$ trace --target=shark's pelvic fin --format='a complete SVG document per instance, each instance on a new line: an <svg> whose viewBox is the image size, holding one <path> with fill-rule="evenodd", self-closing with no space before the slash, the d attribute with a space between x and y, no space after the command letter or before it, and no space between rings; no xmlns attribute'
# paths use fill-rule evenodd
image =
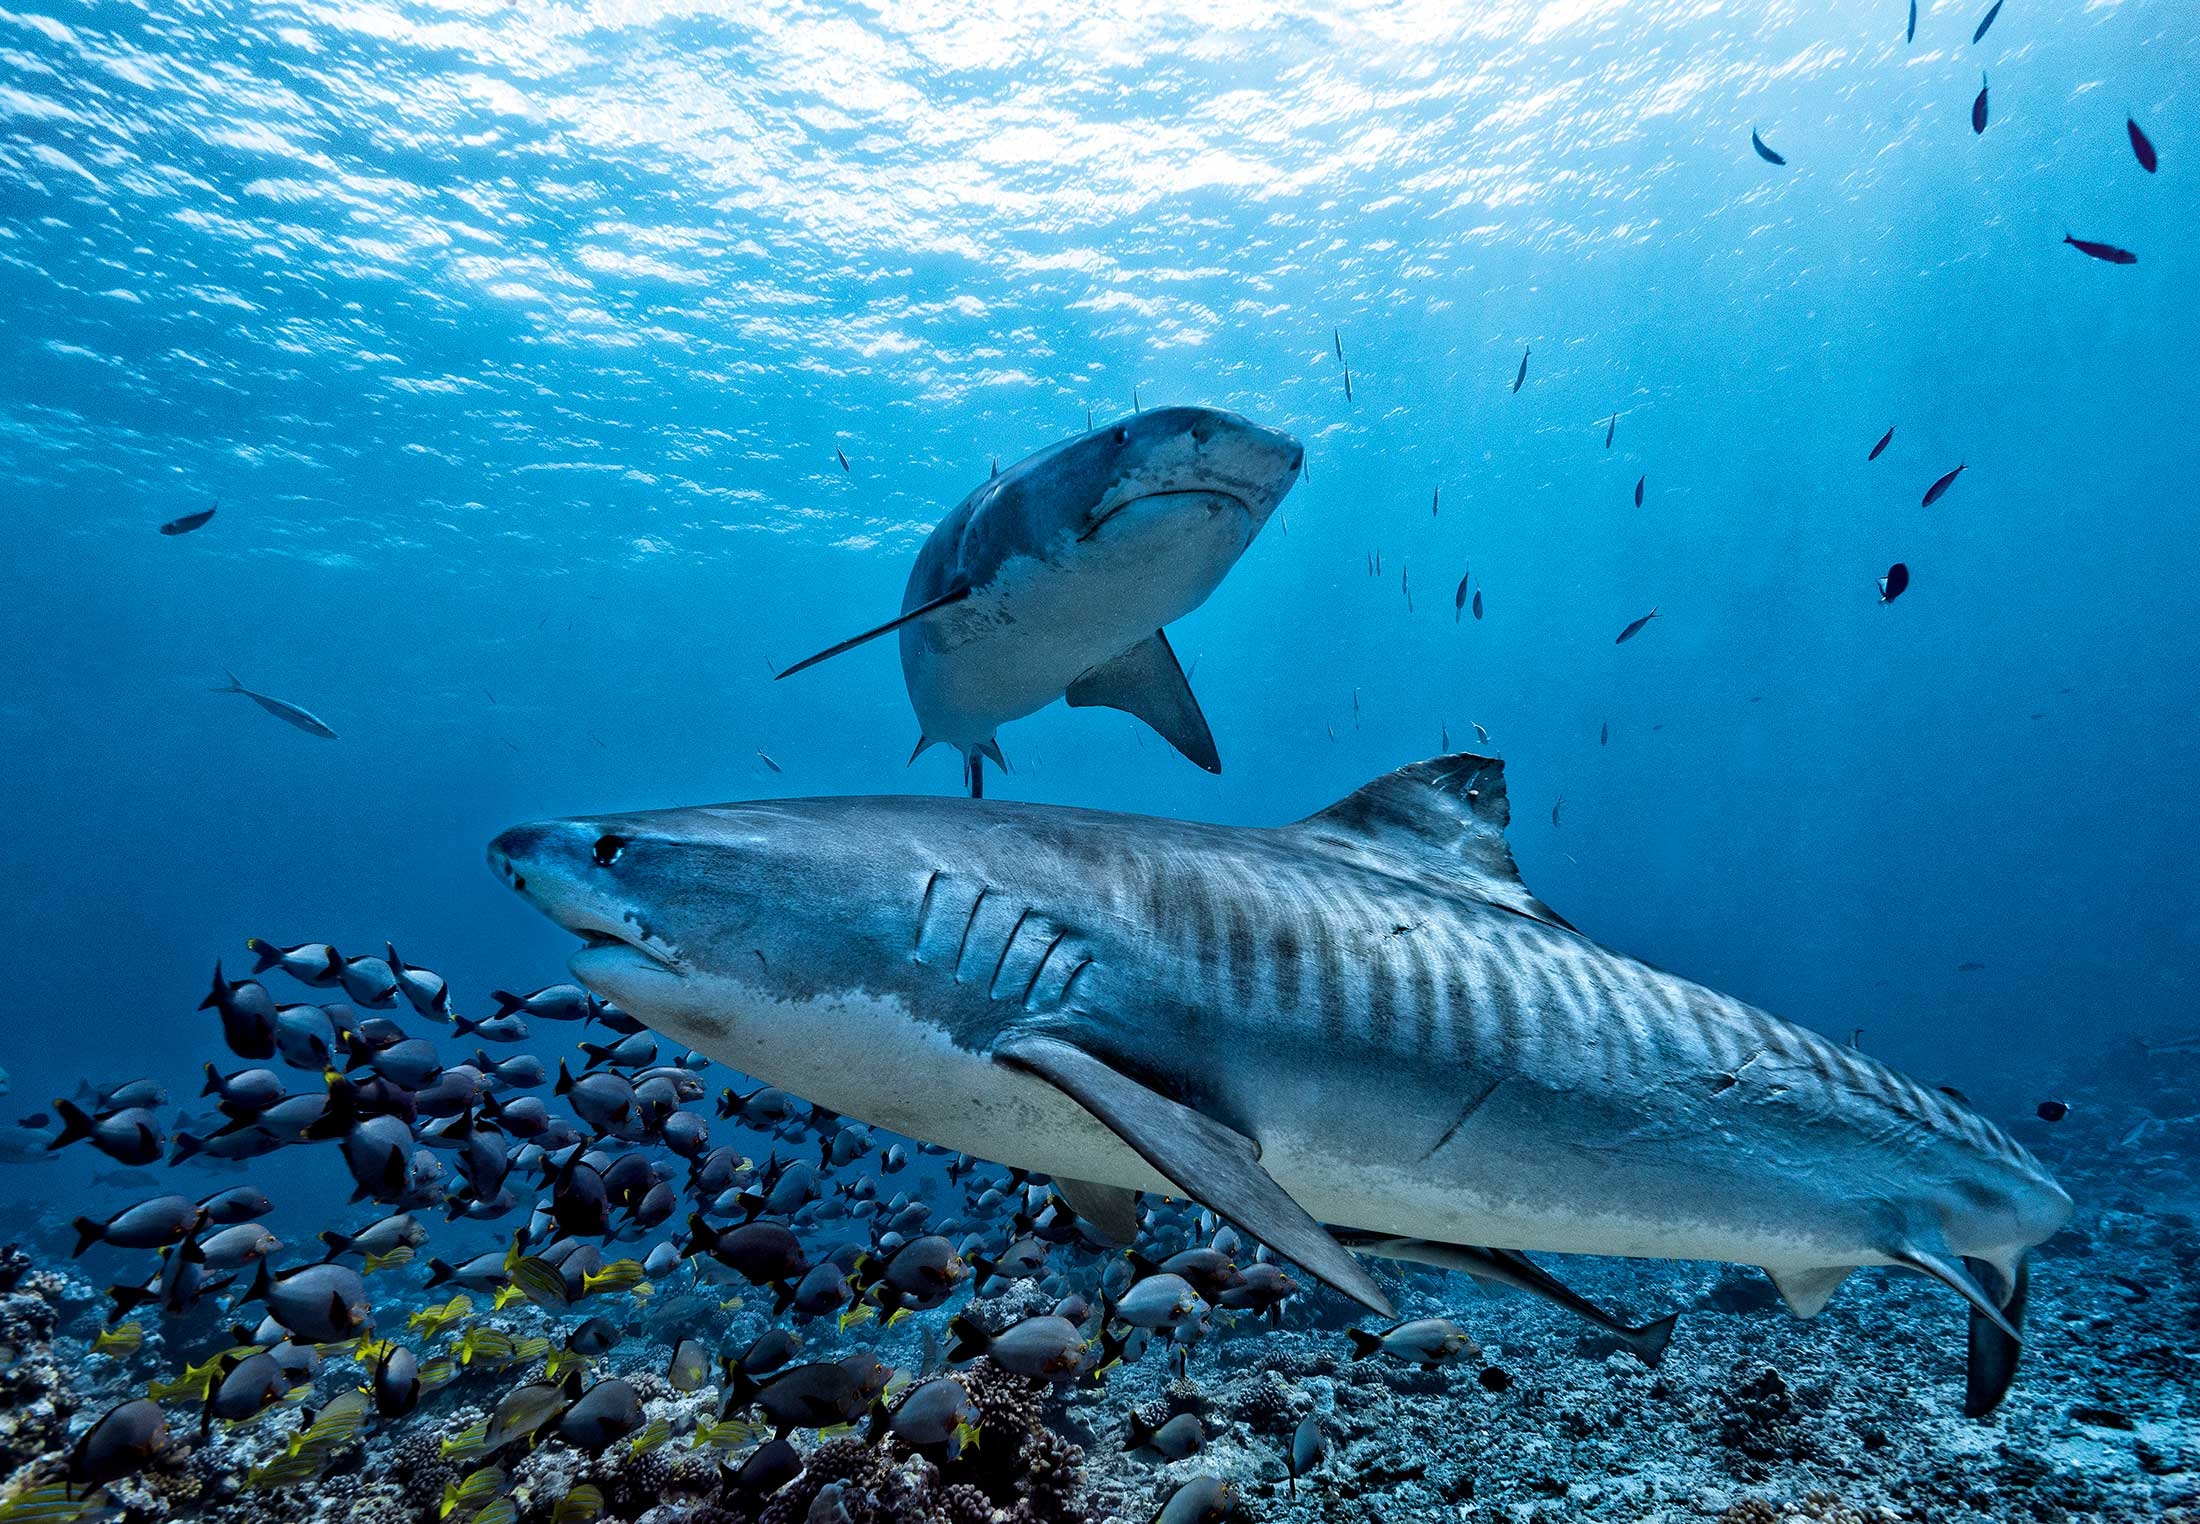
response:
<svg viewBox="0 0 2200 1524"><path fill-rule="evenodd" d="M1139 1224L1135 1193L1125 1188L1057 1176L1053 1180L1054 1187L1079 1217L1117 1244L1130 1244L1138 1236Z"/></svg>
<svg viewBox="0 0 2200 1524"><path fill-rule="evenodd" d="M1648 1367L1655 1368L1662 1358L1678 1320L1677 1312L1639 1327L1627 1325L1572 1290L1517 1251L1351 1232L1338 1234L1347 1245L1368 1254L1459 1271L1485 1281L1529 1292L1577 1315L1622 1341Z"/></svg>
<svg viewBox="0 0 2200 1524"><path fill-rule="evenodd" d="M1165 634L1157 630L1153 636L1078 678L1066 690L1067 703L1074 707L1112 707L1144 721L1192 762L1211 773L1220 773L1221 765L1212 735Z"/></svg>
<svg viewBox="0 0 2200 1524"><path fill-rule="evenodd" d="M1525 887L1503 833L1510 817L1501 760L1459 752L1413 764L1376 779L1330 807L1286 829L1335 852L1393 872L1404 866L1421 876L1453 883L1503 909L1569 931L1576 929Z"/></svg>
<svg viewBox="0 0 2200 1524"><path fill-rule="evenodd" d="M2013 1381L2022 1347L2020 1340L2004 1331L2004 1327L2021 1330L2028 1299L2028 1261L2020 1259L2009 1281L2008 1293L2000 1308L2001 1320L1989 1319L1974 1306L1969 1319L1965 1406L1966 1417L1982 1418L1992 1413L2005 1397ZM1965 1261L1974 1273L1991 1268L1979 1261Z"/></svg>
<svg viewBox="0 0 2200 1524"><path fill-rule="evenodd" d="M908 761L905 765L910 765L929 748L937 743L931 738L920 733L919 738L909 757Z"/></svg>
<svg viewBox="0 0 2200 1524"><path fill-rule="evenodd" d="M1962 1263L1929 1249L1912 1246L1894 1252L1891 1256L1897 1263L1938 1280L1960 1294L1971 1304L1975 1321L1982 1316L2012 1344L2021 1343L2021 1336L2015 1324Z"/></svg>
<svg viewBox="0 0 2200 1524"><path fill-rule="evenodd" d="M775 674L776 682L891 632L910 622L943 608L959 603L970 596L972 589L963 585L871 629L837 643L789 666Z"/></svg>
<svg viewBox="0 0 2200 1524"><path fill-rule="evenodd" d="M1027 1035L995 1048L996 1059L1049 1082L1078 1102L1188 1196L1339 1291L1386 1317L1396 1316L1391 1303L1353 1256L1306 1213L1258 1163L1258 1147L1250 1138L1161 1095L1073 1045L1054 1038Z"/></svg>
<svg viewBox="0 0 2200 1524"><path fill-rule="evenodd" d="M1828 1267L1767 1273L1777 1291L1795 1316L1805 1319L1813 1318L1827 1305L1835 1291L1854 1267L1848 1266Z"/></svg>

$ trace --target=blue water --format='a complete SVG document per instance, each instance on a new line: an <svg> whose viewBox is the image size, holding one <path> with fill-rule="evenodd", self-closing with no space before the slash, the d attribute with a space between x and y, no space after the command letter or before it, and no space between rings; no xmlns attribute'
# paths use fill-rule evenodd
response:
<svg viewBox="0 0 2200 1524"><path fill-rule="evenodd" d="M1482 723L1508 762L1526 881L1596 938L1863 1045L1926 1076L2049 1088L2077 1045L2191 1025L2200 955L2193 517L2200 38L2174 0L2009 9L1976 47L1970 8L1930 5L1906 47L1900 8L1629 5L1111 10L490 4L32 4L0 11L0 643L0 915L17 1111L93 1073L184 1072L211 1036L191 1007L247 934L402 952L451 975L462 1006L559 977L569 941L482 870L482 844L518 819L795 792L957 791L949 752L903 767L916 730L885 644L776 685L772 668L891 613L922 534L990 469L1140 404L1208 402L1298 435L1311 473L1210 604L1173 630L1227 764L1210 779L1123 715L1055 708L1009 728L1003 796L1253 823L1294 818ZM326 719L342 739L317 741L212 688L225 669ZM1488 617L1454 621L1450 592L1470 563ZM2066 231L2138 252L2115 268L2061 244ZM2127 111L2160 146L2158 175L2133 162ZM164 539L156 525L220 501L207 529ZM1915 584L1882 608L1873 581L1899 559ZM1932 510L1921 492L1959 462L1969 469ZM1982 67L1993 120L1969 129Z"/></svg>

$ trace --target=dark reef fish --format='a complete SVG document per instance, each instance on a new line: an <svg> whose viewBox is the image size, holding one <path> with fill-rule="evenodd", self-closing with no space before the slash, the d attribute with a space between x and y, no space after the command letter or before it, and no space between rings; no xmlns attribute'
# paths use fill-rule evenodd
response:
<svg viewBox="0 0 2200 1524"><path fill-rule="evenodd" d="M996 737L999 727L1065 697L1072 707L1115 707L1144 721L1199 767L1220 771L1215 742L1162 629L1202 605L1248 548L1298 477L1305 453L1292 437L1214 408L1173 407L1139 414L1041 451L978 487L940 522L918 553L898 616L784 669L781 679L887 633L898 631L905 684L922 730L913 757L943 742L962 751L971 792L982 791L982 758L1006 767Z"/></svg>
<svg viewBox="0 0 2200 1524"><path fill-rule="evenodd" d="M1910 573L1905 563L1897 562L1892 564L1886 573L1877 582L1881 603L1891 603L1901 596L1910 584Z"/></svg>
<svg viewBox="0 0 2200 1524"><path fill-rule="evenodd" d="M1957 479L1968 467L1964 464L1960 464L1938 478L1926 489L1921 501L1921 507L1930 507L1943 497Z"/></svg>
<svg viewBox="0 0 2200 1524"><path fill-rule="evenodd" d="M1766 162L1778 166L1787 165L1787 159L1767 145L1756 130L1753 130L1751 136L1752 145L1758 156Z"/></svg>
<svg viewBox="0 0 2200 1524"><path fill-rule="evenodd" d="M1135 1212L1137 1190L1188 1198L1315 1277L1386 1315L1391 1304L1353 1252L1409 1258L1488 1247L1720 1260L1764 1267L1793 1311L1813 1316L1855 1267L1901 1265L1953 1288L1972 1308L1968 1412L1991 1411L2014 1378L2028 1251L2062 1227L2071 1201L2023 1149L1962 1101L1775 1017L1591 943L1522 885L1502 833L1508 814L1501 762L1457 754L1402 768L1299 824L1260 830L966 799L848 798L779 801L521 825L491 845L492 870L581 941L573 975L662 1033L867 1123L1048 1176L1076 1216L1099 1222ZM1067 1379L1083 1367L1085 1331L1069 1319L1040 1314L996 1335L964 1317L955 1354ZM1330 982L1307 949L1352 946L1388 971L1385 1002ZM1450 969L1496 991L1480 1016L1435 998L1443 981L1410 977L1411 967ZM1243 928L1245 955L1226 974L1212 955L1214 906ZM1076 1218L1032 1202L1031 1231L1076 1231ZM1147 875L1135 895L1117 884L1132 861ZM1537 1282L1540 1293L1578 1312L1563 1285ZM1553 1022L1588 1045L1542 1040ZM609 835L625 844L607 865L596 845Z"/></svg>
<svg viewBox="0 0 2200 1524"><path fill-rule="evenodd" d="M1512 393L1517 394L1524 383L1528 368L1529 358L1533 348L1524 348L1511 388Z"/></svg>
<svg viewBox="0 0 2200 1524"><path fill-rule="evenodd" d="M1980 42L1995 22L2003 6L2004 0L1995 0L1994 4L1987 10L1975 29L1971 40L1974 45Z"/></svg>
<svg viewBox="0 0 2200 1524"><path fill-rule="evenodd" d="M2139 261L2136 254L2120 247L2103 242L2079 239L2066 233L2063 241L2093 259L2116 265L2134 265Z"/></svg>
<svg viewBox="0 0 2200 1524"><path fill-rule="evenodd" d="M1867 461L1875 461L1886 449L1891 442L1895 432L1895 426L1890 425L1886 431L1871 448L1867 456Z"/></svg>
<svg viewBox="0 0 2200 1524"><path fill-rule="evenodd" d="M1615 644L1624 644L1643 630L1647 624L1659 616L1659 609L1654 607L1650 612L1629 623L1615 639Z"/></svg>
<svg viewBox="0 0 2200 1524"><path fill-rule="evenodd" d="M192 532L206 525L217 514L218 502L214 506L178 517L161 525L159 532L165 536L178 536Z"/></svg>
<svg viewBox="0 0 2200 1524"><path fill-rule="evenodd" d="M2148 136L2133 118L2127 117L2127 134L2133 154L2142 169L2150 175L2158 171L2158 156L2154 145Z"/></svg>
<svg viewBox="0 0 2200 1524"><path fill-rule="evenodd" d="M1986 77L1982 72L1982 85L1972 104L1970 120L1975 135L1982 135L1988 123L1989 105L1989 92Z"/></svg>

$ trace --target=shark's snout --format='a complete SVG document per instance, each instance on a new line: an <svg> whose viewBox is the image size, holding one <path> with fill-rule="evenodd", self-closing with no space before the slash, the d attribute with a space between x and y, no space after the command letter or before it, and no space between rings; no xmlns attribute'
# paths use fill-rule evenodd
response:
<svg viewBox="0 0 2200 1524"><path fill-rule="evenodd" d="M506 830L491 842L487 853L490 870L555 923L583 939L584 947L574 960L577 975L585 958L603 964L636 954L659 967L677 972L684 966L677 950L641 907L642 900L624 880L622 870L631 838L609 824L584 819L529 823Z"/></svg>

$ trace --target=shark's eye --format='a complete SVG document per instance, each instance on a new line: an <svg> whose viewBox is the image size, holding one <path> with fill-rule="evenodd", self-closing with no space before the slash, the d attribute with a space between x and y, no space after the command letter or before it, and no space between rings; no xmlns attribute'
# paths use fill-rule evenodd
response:
<svg viewBox="0 0 2200 1524"><path fill-rule="evenodd" d="M628 844L628 839L615 834L605 834L597 839L593 849L595 861L600 866L608 867L615 863Z"/></svg>

